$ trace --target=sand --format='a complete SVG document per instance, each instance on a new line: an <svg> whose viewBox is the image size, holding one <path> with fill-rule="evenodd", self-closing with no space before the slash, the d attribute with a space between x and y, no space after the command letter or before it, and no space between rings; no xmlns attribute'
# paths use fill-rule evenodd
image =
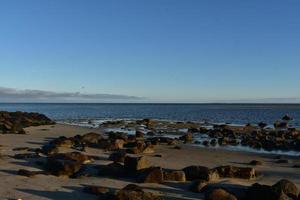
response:
<svg viewBox="0 0 300 200"><path fill-rule="evenodd" d="M96 196L82 193L83 186L92 185L101 186L114 189L120 189L130 182L126 180L98 177L87 177L78 179L41 175L30 178L16 175L18 169L40 170L33 160L18 160L10 157L17 153L13 148L20 147L27 147L38 148L48 141L59 136L65 136L70 137L79 134L84 134L90 132L102 132L99 130L85 128L74 126L57 124L53 126L49 126L31 127L26 129L27 135L13 135L15 134L0 135L1 154L0 165L0 199L15 199L34 200L57 199L71 200L82 199L89 200L100 199ZM237 152L195 147L187 145L181 145L183 149L177 150L169 146L161 145L157 147L155 154L161 154L162 158L151 155L146 155L148 160L154 165L172 169L179 169L191 165L199 165L213 167L224 165L249 166L248 163L252 160L259 160L263 162L263 166L255 166L256 169L264 175L255 180L223 179L219 181L223 184L238 184L247 186L257 182L271 185L283 178L291 179L300 189L300 169L291 167L296 164L300 165L300 161L299 157L291 157L283 156L291 162L287 164L279 164L275 162L274 155L270 155L254 153ZM186 191L190 182L184 183L148 184L139 184L148 190L165 196L167 200L192 199L203 199L203 195ZM100 150L88 148L86 154L99 156L101 159L92 164L106 164L111 162L107 160L109 154Z"/></svg>

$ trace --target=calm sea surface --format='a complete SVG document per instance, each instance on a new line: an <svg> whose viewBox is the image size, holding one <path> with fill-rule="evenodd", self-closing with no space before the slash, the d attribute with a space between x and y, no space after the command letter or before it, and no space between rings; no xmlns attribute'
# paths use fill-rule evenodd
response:
<svg viewBox="0 0 300 200"><path fill-rule="evenodd" d="M0 104L0 110L11 111L16 111L37 112L45 114L51 118L58 121L71 120L98 119L131 119L148 118L174 120L183 120L198 121L207 120L211 122L221 123L228 122L236 124L255 123L262 121L272 124L275 120L280 119L283 115L287 114L291 115L294 119L291 123L292 126L300 127L300 104L8 104Z"/></svg>

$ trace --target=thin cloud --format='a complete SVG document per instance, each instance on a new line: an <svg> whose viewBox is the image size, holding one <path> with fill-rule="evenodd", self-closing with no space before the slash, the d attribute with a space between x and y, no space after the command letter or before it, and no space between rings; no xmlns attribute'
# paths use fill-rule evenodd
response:
<svg viewBox="0 0 300 200"><path fill-rule="evenodd" d="M142 100L145 98L134 96L115 94L88 94L77 92L71 93L73 92L58 92L39 90L29 90L31 89L21 90L13 88L0 87L0 101L5 102L69 102L67 101L74 102L90 102L123 101L135 101Z"/></svg>

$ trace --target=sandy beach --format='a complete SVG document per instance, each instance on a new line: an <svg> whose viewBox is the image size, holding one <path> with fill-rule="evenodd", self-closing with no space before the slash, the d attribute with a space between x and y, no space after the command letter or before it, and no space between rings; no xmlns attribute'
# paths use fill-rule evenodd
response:
<svg viewBox="0 0 300 200"><path fill-rule="evenodd" d="M26 128L27 135L6 134L0 136L0 142L1 147L0 174L0 199L17 199L19 198L28 200L53 199L99 199L99 197L93 195L87 194L82 191L85 186L94 185L114 189L120 189L133 181L128 179L99 177L86 177L74 179L49 175L38 175L29 178L17 175L17 171L21 169L33 170L40 170L40 166L36 164L34 159L21 160L12 158L16 153L22 153L22 151L16 151L12 149L23 147L39 148L50 140L62 136L70 137L87 133L91 131L101 133L100 130L68 125L57 124L51 125ZM280 164L275 162L274 155L259 154L255 153L237 152L195 147L183 144L181 149L175 149L167 145L158 145L155 150L154 154L149 154L145 155L153 166L160 166L167 169L181 169L187 166L194 165L198 165L210 167L216 167L222 165L232 165L236 166L249 167L248 163L253 160L258 160L264 163L260 166L255 166L255 169L263 175L254 180L230 179L220 179L217 183L246 186L248 186L256 182L271 185L281 179L285 178L291 180L299 187L300 185L300 170L292 166L299 165L300 161L298 157L288 157L284 156L284 159L288 159L289 163ZM145 189L161 195L170 200L185 199L203 199L203 194L189 192L187 189L190 182L181 183L172 182L161 184L139 184ZM100 157L92 165L99 165L111 163L108 159L109 153L99 149L87 148L85 154ZM72 151L73 150L61 148L60 152ZM156 157L152 155L159 154L163 157Z"/></svg>

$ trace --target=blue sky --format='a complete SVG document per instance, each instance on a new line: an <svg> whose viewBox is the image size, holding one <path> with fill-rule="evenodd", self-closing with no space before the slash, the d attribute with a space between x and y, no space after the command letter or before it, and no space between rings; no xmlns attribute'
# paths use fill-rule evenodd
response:
<svg viewBox="0 0 300 200"><path fill-rule="evenodd" d="M120 101L165 102L258 102L262 101L287 102L300 102L300 0L253 0L249 1L233 0L125 0L25 0L0 0L0 101L21 101L41 100L38 95L42 95L43 101L54 101L52 96L59 96L58 101L66 94L79 101ZM101 99L103 94L110 94L111 98ZM81 95L87 95L83 99Z"/></svg>

